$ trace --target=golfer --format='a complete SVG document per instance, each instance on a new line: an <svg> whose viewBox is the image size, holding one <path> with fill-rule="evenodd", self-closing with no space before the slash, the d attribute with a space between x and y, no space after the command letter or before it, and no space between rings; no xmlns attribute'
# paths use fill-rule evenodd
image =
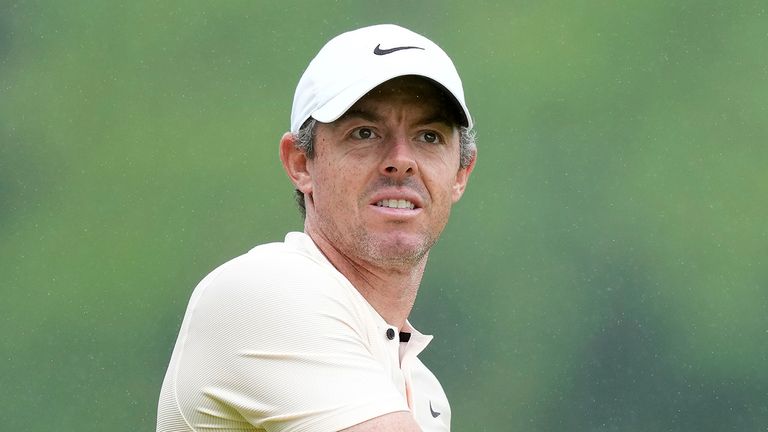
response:
<svg viewBox="0 0 768 432"><path fill-rule="evenodd" d="M290 130L280 139L279 152L283 167L294 187L304 219L304 231L288 233L282 242L261 245L215 269L200 282L190 299L159 398L157 431L450 431L450 405L440 383L418 357L433 338L416 330L407 319L414 303L430 251L446 225L452 207L463 195L476 159L472 120L465 102L461 80L449 56L431 40L396 25L379 25L346 32L329 41L309 64L295 89Z"/></svg>

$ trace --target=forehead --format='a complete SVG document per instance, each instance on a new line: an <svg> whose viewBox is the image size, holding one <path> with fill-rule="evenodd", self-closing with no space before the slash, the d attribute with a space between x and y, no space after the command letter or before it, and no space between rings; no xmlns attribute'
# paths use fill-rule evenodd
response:
<svg viewBox="0 0 768 432"><path fill-rule="evenodd" d="M463 121L460 109L451 95L441 86L426 78L418 76L402 76L387 81L374 88L361 98L348 110L347 114L357 112L362 109L368 110L375 109L381 105L394 102L399 102L424 106L431 116L437 117L452 125L459 125Z"/></svg>

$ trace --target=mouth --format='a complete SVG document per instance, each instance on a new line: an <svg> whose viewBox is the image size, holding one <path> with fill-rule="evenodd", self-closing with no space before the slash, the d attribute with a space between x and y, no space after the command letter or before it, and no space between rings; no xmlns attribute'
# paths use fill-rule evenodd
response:
<svg viewBox="0 0 768 432"><path fill-rule="evenodd" d="M411 210L415 208L414 203L408 200L402 199L384 199L376 202L376 206L381 207L397 209L409 209Z"/></svg>

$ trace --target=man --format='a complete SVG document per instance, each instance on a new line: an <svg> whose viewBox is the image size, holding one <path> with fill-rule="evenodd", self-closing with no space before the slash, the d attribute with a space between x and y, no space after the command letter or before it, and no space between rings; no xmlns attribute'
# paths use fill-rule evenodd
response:
<svg viewBox="0 0 768 432"><path fill-rule="evenodd" d="M249 430L254 431L449 431L451 409L438 381L417 357L432 338L418 332L407 322L430 251L447 222L451 206L462 196L475 160L472 120L465 104L461 81L450 59L437 45L420 35L394 25L378 25L342 34L326 44L307 68L296 89L289 132L280 139L280 158L296 189L305 219L304 233L288 233L284 242L262 245L216 269L199 284L191 298L161 391L157 431Z"/></svg>

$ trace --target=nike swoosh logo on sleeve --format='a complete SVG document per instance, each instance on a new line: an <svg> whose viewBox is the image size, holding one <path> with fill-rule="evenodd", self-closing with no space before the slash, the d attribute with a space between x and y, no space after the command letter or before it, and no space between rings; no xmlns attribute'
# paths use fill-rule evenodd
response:
<svg viewBox="0 0 768 432"><path fill-rule="evenodd" d="M429 406L431 414L433 418L436 418L441 415L441 413L434 410L432 406L432 402L430 400Z"/></svg>

